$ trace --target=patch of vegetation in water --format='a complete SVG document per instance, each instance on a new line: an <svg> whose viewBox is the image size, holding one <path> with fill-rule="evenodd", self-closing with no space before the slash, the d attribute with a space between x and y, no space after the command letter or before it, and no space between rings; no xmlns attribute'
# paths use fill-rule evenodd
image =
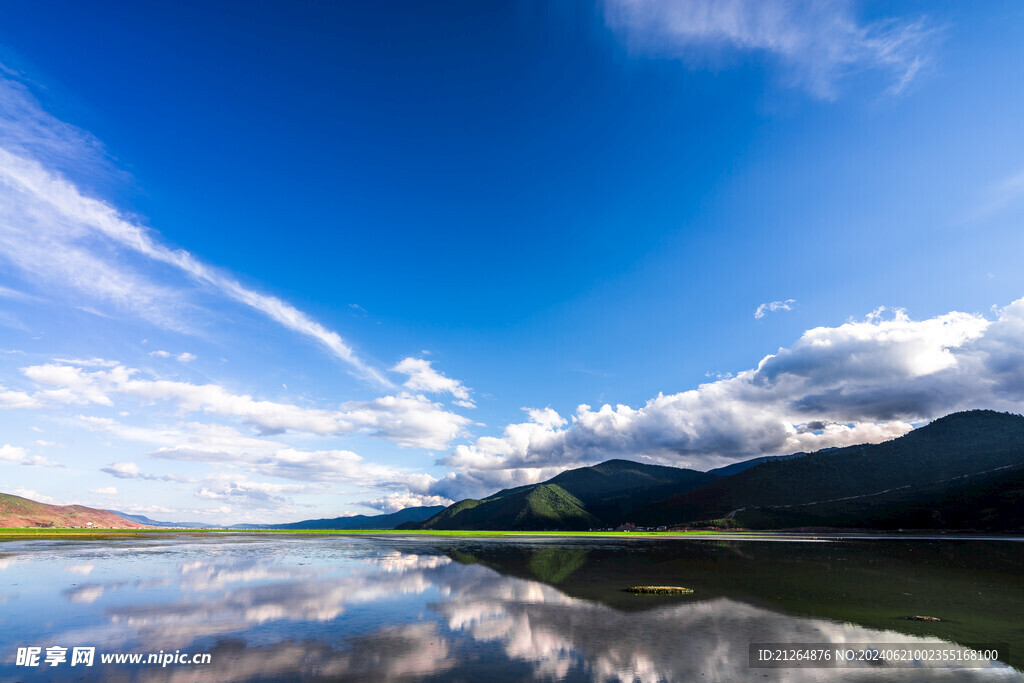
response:
<svg viewBox="0 0 1024 683"><path fill-rule="evenodd" d="M693 594L693 589L677 586L634 586L626 589L629 593L645 595L678 595Z"/></svg>

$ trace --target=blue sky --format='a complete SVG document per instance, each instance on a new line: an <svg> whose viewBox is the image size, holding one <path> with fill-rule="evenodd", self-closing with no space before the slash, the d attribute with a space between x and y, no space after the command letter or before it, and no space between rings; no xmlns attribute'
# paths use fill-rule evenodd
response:
<svg viewBox="0 0 1024 683"><path fill-rule="evenodd" d="M480 495L616 456L704 469L747 457L891 438L952 410L983 406L1020 413L1024 395L1024 137L1020 77L1024 12L1017 3L689 2L611 0L570 8L539 3L222 3L24 3L7 7L0 33L0 465L4 491L51 502L78 502L167 518L230 522L287 520L379 511Z"/></svg>

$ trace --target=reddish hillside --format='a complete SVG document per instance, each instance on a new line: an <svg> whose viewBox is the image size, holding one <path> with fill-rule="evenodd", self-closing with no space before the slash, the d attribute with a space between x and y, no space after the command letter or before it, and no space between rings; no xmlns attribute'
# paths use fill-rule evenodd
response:
<svg viewBox="0 0 1024 683"><path fill-rule="evenodd" d="M0 527L8 528L29 527L49 528L53 527L76 528L143 528L143 525L127 520L111 512L78 505L58 506L41 503L17 496L0 493Z"/></svg>

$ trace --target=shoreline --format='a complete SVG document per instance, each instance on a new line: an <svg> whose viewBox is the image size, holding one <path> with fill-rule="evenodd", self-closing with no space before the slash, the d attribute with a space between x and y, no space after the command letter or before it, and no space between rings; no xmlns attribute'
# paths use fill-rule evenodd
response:
<svg viewBox="0 0 1024 683"><path fill-rule="evenodd" d="M1003 533L937 530L911 530L892 532L860 529L855 531L818 529L813 531L773 530L623 532L613 531L489 531L467 530L333 530L311 529L243 529L189 528L95 528L91 529L26 527L22 528L0 528L0 541L19 540L72 538L76 539L154 536L214 536L261 535L402 537L413 538L527 538L532 537L573 539L578 538L680 540L725 540L817 542L831 542L845 540L945 540L1022 542L1024 535L1009 532Z"/></svg>

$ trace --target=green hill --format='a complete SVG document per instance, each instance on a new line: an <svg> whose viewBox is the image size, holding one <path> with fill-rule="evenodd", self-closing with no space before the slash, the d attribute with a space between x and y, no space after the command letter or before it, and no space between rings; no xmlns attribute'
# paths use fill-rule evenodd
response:
<svg viewBox="0 0 1024 683"><path fill-rule="evenodd" d="M715 475L684 469L643 464L624 460L612 460L595 466L568 470L543 483L503 490L482 500L470 499L459 501L420 525L408 524L399 528L499 530L582 529L612 526L625 522L636 508L644 503L684 491L717 479Z"/></svg>
<svg viewBox="0 0 1024 683"><path fill-rule="evenodd" d="M718 479L715 475L687 469L643 464L617 458L591 467L568 470L551 479L547 483L558 485L579 499L590 513L612 526L633 520L629 518L634 510L648 501L661 499L708 483Z"/></svg>
<svg viewBox="0 0 1024 683"><path fill-rule="evenodd" d="M581 501L557 485L547 483L500 492L484 500L466 500L458 502L422 523L421 529L461 529L482 530L505 529L528 530L583 530L597 525L601 522L586 510Z"/></svg>
<svg viewBox="0 0 1024 683"><path fill-rule="evenodd" d="M637 512L637 523L677 524L732 516L743 524L762 528L796 526L876 526L884 521L886 526L907 526L908 517L901 512L932 503L928 513L939 511L935 523L914 526L934 529L942 515L941 508L959 504L957 496L970 494L977 505L983 505L985 496L1009 496L998 508L1012 508L1014 498L1011 467L1024 462L1024 417L990 411L971 411L952 414L886 443L835 449L798 458L766 462L685 493L651 503ZM977 487L975 477L986 477L987 486ZM966 522L969 516L963 510L955 516Z"/></svg>

